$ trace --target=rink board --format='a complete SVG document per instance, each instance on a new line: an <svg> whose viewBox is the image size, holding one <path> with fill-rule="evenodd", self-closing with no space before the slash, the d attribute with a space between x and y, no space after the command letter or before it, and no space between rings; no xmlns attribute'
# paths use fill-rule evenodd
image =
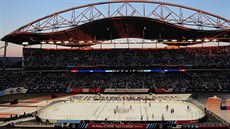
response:
<svg viewBox="0 0 230 129"><path fill-rule="evenodd" d="M123 101L96 101L90 100L86 101L80 100L69 102L63 102L55 104L41 110L38 114L42 119L54 120L106 120L104 119L115 121L140 121L142 116L142 121L161 121L163 115L165 120L196 120L204 116L205 114L204 112L194 105L190 103L179 100L177 101ZM170 106L169 107L167 112L166 105ZM171 109L174 109L174 113L171 113ZM189 109L186 107L189 106Z"/></svg>

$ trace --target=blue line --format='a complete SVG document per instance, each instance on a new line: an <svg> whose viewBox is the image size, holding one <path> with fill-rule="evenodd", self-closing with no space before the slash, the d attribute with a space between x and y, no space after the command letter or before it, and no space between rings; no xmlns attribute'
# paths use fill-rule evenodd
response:
<svg viewBox="0 0 230 129"><path fill-rule="evenodd" d="M106 106L108 102L108 100L104 106L101 111L96 118L96 121Z"/></svg>
<svg viewBox="0 0 230 129"><path fill-rule="evenodd" d="M139 104L141 116L142 116L142 112L140 102L139 100ZM144 117L143 118L144 120Z"/></svg>

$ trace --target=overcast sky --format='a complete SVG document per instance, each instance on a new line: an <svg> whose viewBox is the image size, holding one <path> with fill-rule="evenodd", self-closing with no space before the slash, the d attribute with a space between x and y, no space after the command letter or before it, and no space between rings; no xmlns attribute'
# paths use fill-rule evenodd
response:
<svg viewBox="0 0 230 129"><path fill-rule="evenodd" d="M59 11L76 6L102 1L107 1L105 0L0 0L0 38L22 26L32 21L52 13ZM222 16L226 18L230 19L230 0L155 0L157 1L166 2L184 5L203 10ZM17 45L15 45L9 44L8 50L7 52L7 56L21 56L21 49L22 48ZM0 52L0 56L3 56L3 49L1 49ZM3 46L3 42L0 42L0 46Z"/></svg>

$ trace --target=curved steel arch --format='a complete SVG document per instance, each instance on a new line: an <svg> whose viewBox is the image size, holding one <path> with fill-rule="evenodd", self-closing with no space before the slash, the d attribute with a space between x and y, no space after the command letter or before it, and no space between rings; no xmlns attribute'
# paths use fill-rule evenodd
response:
<svg viewBox="0 0 230 129"><path fill-rule="evenodd" d="M202 30L223 30L230 29L230 20L227 19L208 12L189 7L176 4L166 3L165 2L147 1L143 0L141 1L129 0L131 1L123 0L119 1L101 2L79 6L75 7L51 14L27 24L12 32L11 34L26 33L50 33L65 30L71 28L73 28L86 23L105 18L110 18L124 16L124 17L128 16L137 17L150 18L160 20L164 22L173 24L187 28ZM116 7L113 5L117 5ZM184 12L187 11L187 13Z"/></svg>

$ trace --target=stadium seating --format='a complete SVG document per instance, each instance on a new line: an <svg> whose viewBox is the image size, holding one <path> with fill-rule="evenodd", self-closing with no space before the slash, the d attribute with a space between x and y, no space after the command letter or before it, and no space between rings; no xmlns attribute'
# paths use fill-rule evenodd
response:
<svg viewBox="0 0 230 129"><path fill-rule="evenodd" d="M125 72L103 73L71 73L70 71L66 72L27 72L23 75L17 74L16 70L11 72L8 72L9 76L2 78L1 77L0 88L18 87L21 86L30 89L50 89L73 88L153 88L151 89L158 88L172 88L176 91L181 91L179 90L183 88L202 89L229 89L230 81L229 82L230 75L230 71L209 71L183 72L173 73L175 72L169 73L156 73L134 72Z"/></svg>
<svg viewBox="0 0 230 129"><path fill-rule="evenodd" d="M212 47L194 48L172 49L148 49L144 50L140 49L117 49L103 50L99 49L95 50L54 50L26 48L24 50L24 62L25 68L30 69L65 69L78 67L79 68L84 67L88 67L113 68L117 69L125 67L126 68L136 68L163 66L181 66L193 68L194 67L200 67L205 68L209 67L216 68L230 68L230 56L229 52L230 50L230 46L223 46L221 47Z"/></svg>
<svg viewBox="0 0 230 129"><path fill-rule="evenodd" d="M166 68L172 66L177 68L182 66L194 69L198 67L207 68L210 66L212 68L229 68L230 64L230 46L222 46L218 47L189 48L175 49L112 49L80 50L81 49L73 50L55 50L28 48L24 48L24 68L26 69L23 75L22 75L21 71L7 71L5 76L0 76L0 90L15 87L24 87L30 89L51 89L74 88L148 88L152 89L161 88L173 88L174 91L179 92L184 88L193 89L204 89L208 90L213 89L218 89L222 90L226 89L230 90L229 86L230 84L230 72L222 70L216 71L208 70L202 71L177 72L179 73L171 72L148 73L142 72L129 72L89 73L71 73L67 68L82 69L97 69L97 67L105 69L121 69L119 68L128 69L147 69L156 66ZM39 70L50 70L43 72ZM64 70L62 71L54 71L56 70Z"/></svg>

